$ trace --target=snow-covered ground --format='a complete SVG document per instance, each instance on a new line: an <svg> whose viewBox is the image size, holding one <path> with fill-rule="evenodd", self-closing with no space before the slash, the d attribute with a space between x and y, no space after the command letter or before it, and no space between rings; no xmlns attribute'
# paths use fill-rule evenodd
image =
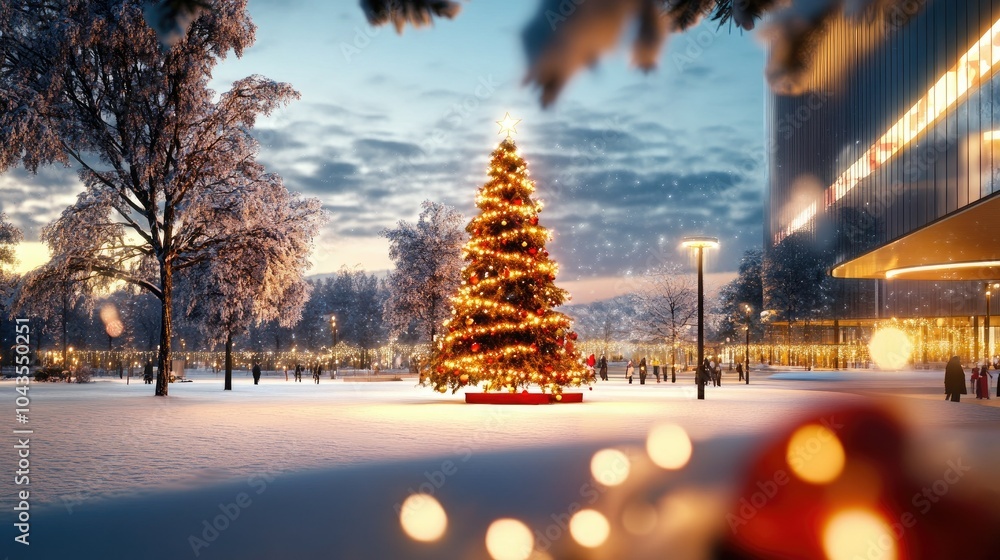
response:
<svg viewBox="0 0 1000 560"><path fill-rule="evenodd" d="M340 558L417 557L483 558L486 551L459 548L456 556L418 547L400 535L398 517L390 506L371 511L372 503L396 503L423 483L436 481L444 462L462 466L446 490L466 492L451 496L450 503L465 522L505 515L542 516L580 497L592 452L611 445L637 454L651 428L667 422L682 425L698 448L713 449L722 463L727 454L746 454L756 442L805 415L840 404L889 403L900 411L919 438L939 442L941 433L950 434L948 445L972 454L982 434L1000 435L1000 400L980 401L966 396L960 404L944 402L941 371L754 372L748 386L727 371L722 387L706 387L706 400L699 402L689 373L675 383L627 384L613 368L612 380L585 391L585 403L517 407L465 405L462 393L441 395L415 385L414 378L374 383L303 379L300 384L267 374L257 387L242 371L234 376L234 391L222 392L222 377L205 371L191 374L193 382L171 384L169 398L154 398L151 385L105 378L89 384L31 384L31 500L34 544L29 548L10 547L10 558L55 558L71 549L53 545L54 529L104 544L78 558L105 558L109 552L153 558L203 557L218 558L329 557ZM188 539L229 495L279 484L287 489L257 501L265 505L246 509L239 538L220 538L207 547L192 546ZM5 473L0 479L0 519L6 527L15 503L16 456L9 445L0 460ZM331 530L330 534L295 535L302 542L287 550L289 528L305 521ZM0 386L13 418L15 387L6 380ZM717 460L711 468L733 475ZM324 503L303 503L322 495ZM510 488L528 489L528 498ZM340 545L327 539L342 534ZM325 521L340 518L335 529Z"/></svg>

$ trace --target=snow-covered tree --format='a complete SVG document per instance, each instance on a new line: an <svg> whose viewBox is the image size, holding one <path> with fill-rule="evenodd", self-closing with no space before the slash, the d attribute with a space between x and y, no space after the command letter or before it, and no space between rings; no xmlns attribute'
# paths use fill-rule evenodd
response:
<svg viewBox="0 0 1000 560"><path fill-rule="evenodd" d="M638 317L634 324L634 331L643 339L649 342L665 342L671 349L671 372L675 371L677 348L689 326L697 324L697 287L694 276L687 272L684 267L676 263L665 262L649 270L642 278L642 286L636 294Z"/></svg>
<svg viewBox="0 0 1000 560"><path fill-rule="evenodd" d="M91 313L95 300L87 295L84 290L82 273L71 269L52 266L43 266L28 272L19 284L13 308L17 313L39 318L44 322L44 331L58 335L61 345L63 364L67 363L71 321L77 312Z"/></svg>
<svg viewBox="0 0 1000 560"><path fill-rule="evenodd" d="M888 23L874 32L899 26L922 10L926 2L914 0L540 0L537 14L521 34L529 60L528 80L541 88L543 105L551 103L574 74L587 67L592 67L599 57L617 47L625 30L633 30L632 58L635 65L647 72L656 66L662 48L670 34L688 30L707 18L717 22L719 27L728 24L742 30L750 30L766 14L771 14L762 34L770 46L766 74L772 88L785 93L800 92L811 67L816 44L836 18L860 21L880 20ZM418 26L429 24L435 17L455 18L460 6L457 1L437 0L361 0L362 7L372 25L394 24L399 32L408 23ZM677 65L695 62L687 53L677 53Z"/></svg>
<svg viewBox="0 0 1000 560"><path fill-rule="evenodd" d="M614 343L631 340L632 334L632 324L638 315L636 308L636 299L634 294L626 294L605 300L584 304L577 304L566 307L565 313L572 318L574 327L582 339L589 342L595 341L600 343L600 351L607 356Z"/></svg>
<svg viewBox="0 0 1000 560"><path fill-rule="evenodd" d="M777 313L777 319L786 322L788 327L788 343L790 344L792 326L799 321L804 322L804 337L809 338L809 324L812 319L829 315L832 298L832 279L827 272L827 264L831 260L810 236L809 232L801 231L789 235L765 254L762 268L763 284L767 288L763 295L764 305Z"/></svg>
<svg viewBox="0 0 1000 560"><path fill-rule="evenodd" d="M401 220L395 229L384 229L380 234L388 239L390 244L389 255L397 267L390 273L386 283L389 294L383 308L384 321L393 337L414 330L417 341L432 342L440 326L450 314L450 298L460 285L462 266L461 249L467 237L464 231L465 219L455 208L426 200L422 205L423 210L416 225Z"/></svg>
<svg viewBox="0 0 1000 560"><path fill-rule="evenodd" d="M53 256L48 268L80 272L90 288L123 281L153 294L163 301L156 395L168 394L172 329L172 307L175 276L213 259L225 258L227 246L258 243L283 233L284 224L230 219L233 228L220 233L211 222L253 208L266 216L274 213L267 198L234 205L236 199L275 192L275 181L255 160L257 145L249 132L258 117L299 96L290 86L254 76L237 81L219 97L207 86L214 66L232 50L238 57L254 42L254 29L243 0L217 1L192 22L184 39L165 52L143 17L143 2L136 0L29 0L3 4L0 10L0 168L0 173L19 163L31 171L52 163L75 164L85 186L76 203L42 231Z"/></svg>
<svg viewBox="0 0 1000 560"><path fill-rule="evenodd" d="M6 311L18 277L14 270L17 263L15 248L23 239L23 235L19 228L8 222L6 214L0 212L0 312Z"/></svg>
<svg viewBox="0 0 1000 560"><path fill-rule="evenodd" d="M741 339L745 336L745 327L750 326L752 336L756 338L761 335L762 325L759 314L763 309L763 285L762 281L763 253L760 249L751 249L746 252L741 260L737 277L721 289L719 295L719 306L716 312L720 315L719 336Z"/></svg>
<svg viewBox="0 0 1000 560"><path fill-rule="evenodd" d="M313 237L326 218L317 199L306 199L288 192L279 177L269 173L252 182L217 186L212 193L213 203L206 208L201 224L204 239L229 239L226 243L219 243L206 258L192 260L193 265L183 272L177 289L186 302L185 317L194 321L210 342L225 342L225 390L232 389L232 359L233 337L247 333L250 325L273 320L282 326L293 326L299 319L311 288L304 278L313 244ZM239 232L240 238L230 238L230 232ZM221 190L228 190L228 196L222 196Z"/></svg>

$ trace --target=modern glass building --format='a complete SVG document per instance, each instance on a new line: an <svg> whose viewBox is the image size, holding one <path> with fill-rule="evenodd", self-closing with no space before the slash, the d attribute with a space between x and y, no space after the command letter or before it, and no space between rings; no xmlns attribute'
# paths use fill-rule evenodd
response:
<svg viewBox="0 0 1000 560"><path fill-rule="evenodd" d="M989 316L1000 313L1000 304L988 292L1000 292L1000 67L1000 0L913 0L877 17L837 21L816 45L804 92L794 95L770 94L767 104L769 197L765 206L765 254L772 257L791 236L807 236L823 255L831 275L832 305L814 324L819 327L809 343L826 345L821 361L839 357L840 363L865 352L855 349L876 327L894 321L914 339L913 362L941 362L954 353L969 361L997 353L996 332L992 332L990 348L986 348ZM765 278L765 305L774 298L773 285ZM771 313L781 323L781 312Z"/></svg>

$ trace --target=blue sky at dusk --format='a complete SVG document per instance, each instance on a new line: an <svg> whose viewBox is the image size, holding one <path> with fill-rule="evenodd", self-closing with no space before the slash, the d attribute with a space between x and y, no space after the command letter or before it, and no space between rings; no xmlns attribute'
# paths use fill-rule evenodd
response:
<svg viewBox="0 0 1000 560"><path fill-rule="evenodd" d="M374 271L391 268L387 244L377 233L401 220L415 221L425 198L451 204L471 219L475 193L485 180L489 154L500 140L495 122L508 111L521 121L515 138L545 204L540 222L556 234L548 249L560 265L559 283L573 292L576 301L588 301L626 290L628 275L640 273L661 260L686 260L678 245L683 234L718 235L723 247L709 262L711 273L733 273L744 250L761 245L764 180L763 141L763 50L754 38L707 22L685 34L670 37L657 71L645 75L631 66L625 48L573 79L553 107L541 109L536 91L521 84L527 67L520 33L539 9L536 0L467 2L457 19L397 35L393 27L370 28L357 2L319 2L311 0L250 0L250 12L257 26L257 43L240 59L230 58L216 69L214 86L221 91L236 79L253 73L293 84L303 98L258 123L262 162L283 177L289 188L321 199L333 218L318 237L312 273L333 273L343 265ZM37 241L40 227L58 215L80 189L73 169L49 168L34 178L17 169L0 176L5 212L25 230L27 241Z"/></svg>

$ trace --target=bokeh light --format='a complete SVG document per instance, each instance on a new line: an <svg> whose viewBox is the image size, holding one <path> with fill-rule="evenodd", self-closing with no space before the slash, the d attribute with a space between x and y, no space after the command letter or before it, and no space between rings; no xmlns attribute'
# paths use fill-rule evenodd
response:
<svg viewBox="0 0 1000 560"><path fill-rule="evenodd" d="M825 525L822 537L823 548L828 560L852 560L856 558L872 558L875 553L879 560L896 560L898 556L897 546L892 529L880 515L864 509L851 509L841 511L833 515Z"/></svg>
<svg viewBox="0 0 1000 560"><path fill-rule="evenodd" d="M124 331L124 326L120 318L117 308L111 303L105 303L99 311L99 316L106 329L106 333L113 338L120 336Z"/></svg>
<svg viewBox="0 0 1000 560"><path fill-rule="evenodd" d="M797 429L789 440L786 452L786 459L793 473L804 481L816 484L823 484L831 482L842 473L846 460L845 451L840 441L832 431L820 424L807 424Z"/></svg>
<svg viewBox="0 0 1000 560"><path fill-rule="evenodd" d="M522 522L516 519L505 518L494 521L488 528L485 541L487 550L493 560L526 560L532 556L534 545L534 538L529 528Z"/></svg>
<svg viewBox="0 0 1000 560"><path fill-rule="evenodd" d="M651 430L647 440L647 452L653 462L658 466L665 469L676 470L685 466L690 459L692 452L692 444L690 438L682 427L672 424L663 424L655 427Z"/></svg>
<svg viewBox="0 0 1000 560"><path fill-rule="evenodd" d="M605 486L617 486L624 482L628 477L630 470L630 462L627 456L621 451L614 449L604 449L595 453L591 461L591 472L595 480Z"/></svg>
<svg viewBox="0 0 1000 560"><path fill-rule="evenodd" d="M656 526L658 519L656 508L649 504L644 502L636 502L627 506L622 513L622 524L628 533L638 536L642 536L651 533Z"/></svg>
<svg viewBox="0 0 1000 560"><path fill-rule="evenodd" d="M881 369L898 370L907 364L913 351L913 345L906 333L899 329L890 327L880 329L874 333L869 344L869 352L874 363Z"/></svg>
<svg viewBox="0 0 1000 560"><path fill-rule="evenodd" d="M571 535L576 542L585 547L591 548L595 548L603 544L607 539L610 533L610 524L604 515L597 511L592 509L585 509L576 513L570 520L569 527Z"/></svg>
<svg viewBox="0 0 1000 560"><path fill-rule="evenodd" d="M403 502L400 514L400 522L405 533L413 539L424 542L430 542L439 539L444 533L447 527L447 514L439 502L433 497L427 494L412 494Z"/></svg>

